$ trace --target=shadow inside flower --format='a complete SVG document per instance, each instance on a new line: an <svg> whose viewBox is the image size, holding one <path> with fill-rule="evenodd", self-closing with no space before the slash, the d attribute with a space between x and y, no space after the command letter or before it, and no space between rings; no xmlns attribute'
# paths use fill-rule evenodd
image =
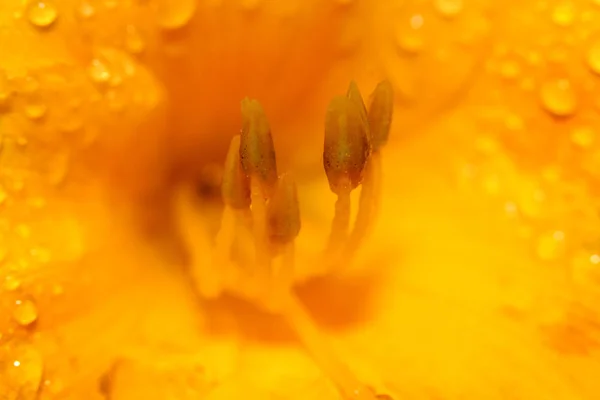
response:
<svg viewBox="0 0 600 400"><path fill-rule="evenodd" d="M388 266L397 263L382 255L369 263L379 266L374 268L363 268L364 272L360 274L346 277L331 275L314 278L300 285L295 290L318 326L332 333L346 331L367 323L374 317L376 310L381 309L377 305L378 294L386 279ZM226 295L216 300L203 300L208 318L208 329L215 335L228 334L233 329L246 339L271 343L284 343L296 341L294 333L284 320L278 316L263 311L249 302L230 295Z"/></svg>

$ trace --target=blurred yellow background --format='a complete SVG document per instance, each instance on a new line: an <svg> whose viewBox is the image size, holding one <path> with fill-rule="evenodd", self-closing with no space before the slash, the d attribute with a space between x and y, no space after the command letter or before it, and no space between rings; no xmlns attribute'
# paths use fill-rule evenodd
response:
<svg viewBox="0 0 600 400"><path fill-rule="evenodd" d="M297 243L299 291L315 320L359 379L396 399L491 400L592 400L600 397L600 225L598 209L600 102L600 2L590 0L6 0L0 4L0 399L336 399L340 397L282 322L232 298L208 302L197 298L184 268L186 252L172 210L179 184L200 181L208 163L222 162L231 137L241 129L240 102L246 96L260 100L270 121L280 166L298 177L304 231ZM384 77L392 81L396 96L391 140L383 154L383 202L375 232L348 271L303 282L324 272L308 259L327 235L334 202L322 170L323 125L328 102L355 79L366 96Z"/></svg>

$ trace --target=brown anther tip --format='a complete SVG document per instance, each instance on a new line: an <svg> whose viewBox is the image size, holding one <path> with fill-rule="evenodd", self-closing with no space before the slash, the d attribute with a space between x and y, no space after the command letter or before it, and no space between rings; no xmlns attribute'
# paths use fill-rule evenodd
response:
<svg viewBox="0 0 600 400"><path fill-rule="evenodd" d="M275 149L268 121L265 113L262 107L258 101L246 98L242 101L241 106L243 124L242 126L240 148L240 157L242 166L248 176L259 179L264 184L268 187L274 187L277 183L277 173Z"/></svg>
<svg viewBox="0 0 600 400"><path fill-rule="evenodd" d="M387 79L378 84L371 96L371 101L368 116L370 130L373 150L377 151L387 143L391 127L394 103L394 94L392 85Z"/></svg>
<svg viewBox="0 0 600 400"><path fill-rule="evenodd" d="M333 99L328 108L325 124L325 133L323 158L324 166L331 190L337 194L356 188L362 182L364 169L371 152L371 148L367 132L361 116L361 111L356 101L341 96Z"/></svg>
<svg viewBox="0 0 600 400"><path fill-rule="evenodd" d="M241 139L238 134L232 138L226 159L221 189L221 193L225 204L235 209L241 209L248 208L251 202L250 189L248 178L242 169L240 158L240 143Z"/></svg>
<svg viewBox="0 0 600 400"><path fill-rule="evenodd" d="M289 243L297 237L301 228L301 224L299 204L296 183L289 174L285 174L280 177L275 191L267 206L267 223L268 235L271 243L283 245Z"/></svg>

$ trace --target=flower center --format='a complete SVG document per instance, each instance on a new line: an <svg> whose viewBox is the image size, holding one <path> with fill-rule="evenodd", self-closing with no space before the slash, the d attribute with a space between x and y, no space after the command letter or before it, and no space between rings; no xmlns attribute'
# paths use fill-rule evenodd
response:
<svg viewBox="0 0 600 400"><path fill-rule="evenodd" d="M257 100L243 99L242 104L243 123L241 133L232 139L220 181L221 197L224 205L218 232L205 236L210 243L211 263L198 262L197 289L202 296L209 298L215 297L226 291L243 297L271 312L281 315L295 331L308 352L337 387L344 399L371 400L378 398L372 390L361 383L332 350L300 300L292 290L295 279L295 241L301 229L301 218L296 183L290 174L279 174L270 126L263 108ZM334 98L328 108L325 122L323 163L330 189L337 197L328 241L324 245L321 261L329 271L348 264L363 241L376 217L381 189L381 151L387 140L391 126L393 105L393 92L390 82L384 81L377 86L371 97L370 105L367 109L357 85L352 81L346 95ZM192 247L200 239L192 233L196 231L193 220L179 217L185 238ZM360 194L354 226L350 226L352 205L351 193L360 187Z"/></svg>

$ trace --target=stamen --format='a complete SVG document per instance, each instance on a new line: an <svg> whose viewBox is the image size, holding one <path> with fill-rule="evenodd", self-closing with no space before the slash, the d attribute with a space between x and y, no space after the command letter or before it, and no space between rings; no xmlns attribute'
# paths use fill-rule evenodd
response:
<svg viewBox="0 0 600 400"><path fill-rule="evenodd" d="M362 121L363 119L364 128L367 132L367 136L370 140L369 124L368 119L367 109L364 102L362 95L355 81L351 81L347 93L347 97L354 102L360 108Z"/></svg>
<svg viewBox="0 0 600 400"><path fill-rule="evenodd" d="M366 129L361 116L361 111L356 102L344 97L337 97L331 102L326 116L325 129L324 151L323 156L324 167L331 189L336 195L356 188L362 181L364 168L371 151Z"/></svg>
<svg viewBox="0 0 600 400"><path fill-rule="evenodd" d="M392 120L394 96L392 84L389 81L385 80L378 84L371 96L371 103L368 114L368 117L372 140L373 151L377 152L387 143L390 131Z"/></svg>
<svg viewBox="0 0 600 400"><path fill-rule="evenodd" d="M389 81L382 81L376 88L371 96L371 104L368 115L373 151L367 165L364 179L362 185L357 216L354 227L346 246L345 257L349 258L359 247L362 240L367 234L373 223L377 218L377 213L380 205L381 191L381 150L388 140L392 121L393 103L393 89Z"/></svg>
<svg viewBox="0 0 600 400"><path fill-rule="evenodd" d="M270 277L272 258L266 242L267 235L266 218L267 213L266 206L266 200L261 183L257 178L251 177L251 197L252 203L251 208L252 216L253 236L255 252L255 267L252 272L254 273L253 280L257 287L260 293L261 288L264 288Z"/></svg>
<svg viewBox="0 0 600 400"><path fill-rule="evenodd" d="M222 184L221 188L222 196L225 205L235 209L245 209L249 207L251 202L249 180L242 168L240 157L240 145L241 139L238 134L232 138L226 160Z"/></svg>
<svg viewBox="0 0 600 400"><path fill-rule="evenodd" d="M357 100L360 95L357 88L351 85L349 91L354 95L353 99L346 97L337 97L331 102L326 116L323 160L325 170L331 190L338 195L329 243L327 250L328 253L336 252L338 247L346 238L349 225L351 208L350 199L350 194L362 181L365 166L370 154L371 149L368 137L368 129L364 121L361 106Z"/></svg>
<svg viewBox="0 0 600 400"><path fill-rule="evenodd" d="M350 195L351 193L350 189L346 187L338 193L335 205L335 210L330 233L328 248L328 253L335 253L347 238L351 215L351 199Z"/></svg>
<svg viewBox="0 0 600 400"><path fill-rule="evenodd" d="M283 303L293 283L295 265L295 250L294 241L300 232L301 226L300 212L296 184L288 173L279 178L279 182L273 198L269 202L267 208L267 224L269 243L272 248L272 254L282 250L283 255L278 266L272 271L271 284L271 298L269 302L271 311L279 311L278 309Z"/></svg>
<svg viewBox="0 0 600 400"><path fill-rule="evenodd" d="M301 228L300 213L297 190L295 182L289 174L285 174L280 177L273 197L269 201L267 210L268 230L268 236L272 245L284 245L289 243L297 237Z"/></svg>
<svg viewBox="0 0 600 400"><path fill-rule="evenodd" d="M241 134L240 152L241 162L244 169L247 175L257 180L263 185L265 189L271 189L276 186L278 177L277 171L275 150L269 124L264 111L262 107L258 101L245 98L241 104L243 123Z"/></svg>
<svg viewBox="0 0 600 400"><path fill-rule="evenodd" d="M367 235L372 225L375 220L375 216L378 205L376 191L378 190L379 158L378 154L373 154L367 163L364 180L361 186L361 190L357 215L353 228L345 245L344 252L342 258L346 260L350 259L359 248L362 241Z"/></svg>
<svg viewBox="0 0 600 400"><path fill-rule="evenodd" d="M217 235L214 248L210 287L202 289L204 294L212 295L225 288L253 301L285 318L296 332L309 353L338 388L345 400L374 400L386 398L378 395L360 381L335 353L304 308L293 290L295 263L295 240L302 228L296 184L289 175L278 176L275 150L268 121L262 107L256 100L244 99L241 104L243 120L242 134L232 139L225 165L222 187L222 195L225 206L220 230ZM347 94L333 99L328 109L325 124L323 162L330 188L337 198L328 249L328 256L351 258L370 228L378 205L381 188L381 173L380 150L388 140L393 104L393 92L388 82L379 83L373 94L368 112L356 82L350 82ZM356 222L349 236L352 191L362 185ZM247 259L252 257L253 246L255 262L247 269ZM240 268L231 268L235 264Z"/></svg>
<svg viewBox="0 0 600 400"><path fill-rule="evenodd" d="M254 280L259 288L267 282L270 275L272 258L267 245L266 208L266 203L277 187L278 179L275 150L269 124L263 108L258 101L245 98L241 104L242 117L243 121L239 153L243 169L250 180L251 203L255 256Z"/></svg>
<svg viewBox="0 0 600 400"><path fill-rule="evenodd" d="M205 294L209 297L215 297L219 295L225 279L223 266L229 264L230 253L235 237L236 228L238 223L236 214L238 210L243 210L249 208L250 204L250 191L248 179L242 169L240 158L240 136L237 135L232 138L226 159L221 189L222 198L225 205L222 216L220 228L216 236L214 249L212 255L213 272L210 279L213 279L206 283Z"/></svg>

